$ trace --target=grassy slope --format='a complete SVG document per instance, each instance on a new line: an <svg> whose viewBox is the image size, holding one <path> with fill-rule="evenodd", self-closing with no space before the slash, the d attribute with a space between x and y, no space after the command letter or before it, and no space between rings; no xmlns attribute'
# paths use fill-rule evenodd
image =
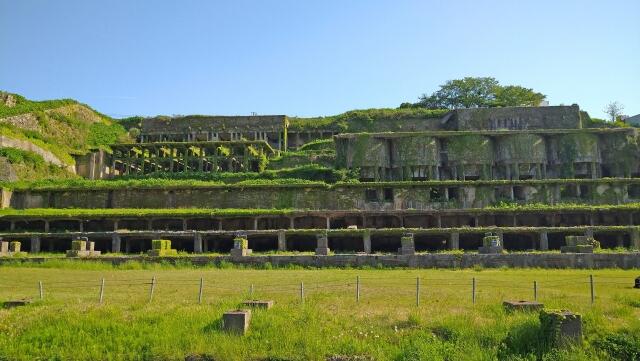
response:
<svg viewBox="0 0 640 361"><path fill-rule="evenodd" d="M85 154L91 150L100 148L108 150L108 145L119 140L128 140L124 128L105 115L99 113L87 106L71 99L40 101L32 101L14 94L16 101L15 106L9 107L0 102L0 119L29 113L37 119L37 125L35 129L24 129L11 124L0 122L0 134L15 138L29 141L38 146L51 152L64 162L68 164L75 164L72 155ZM32 167L23 171L27 176L22 179L57 178L64 175L54 171L46 172ZM27 168L28 164L23 164L23 168Z"/></svg>
<svg viewBox="0 0 640 361"><path fill-rule="evenodd" d="M539 299L551 308L566 308L583 314L586 340L583 349L546 354L547 359L566 360L608 360L602 345L605 336L624 330L640 332L640 306L636 291L630 287L637 272L614 270L559 270L552 272L541 270L312 270L295 269L276 270L172 268L168 266L131 264L121 269L94 263L72 263L56 261L59 269L0 266L0 300L37 296L37 281L44 281L45 300L23 308L0 311L0 359L27 360L36 358L74 360L97 359L157 359L182 360L188 354L207 354L218 360L322 360L331 355L368 355L377 360L492 360L498 357L515 360L531 360L544 349L535 346L538 323L536 314L505 314L500 305L504 299L531 299L533 279L539 283ZM276 305L271 311L254 311L250 333L244 337L230 336L219 329L222 311L233 309L245 298L251 283L255 288L254 298L276 300ZM595 273L597 304L590 306L588 273ZM422 279L421 306L415 307L415 277ZM149 281L155 275L158 281L153 303L148 303ZM98 305L99 279L106 278L105 303ZM476 306L471 303L471 277L476 277L478 289ZM205 283L203 305L197 305L198 284L201 276ZM355 303L355 276L361 276L361 303ZM305 283L305 304L299 303L299 283ZM514 341L504 342L510 331Z"/></svg>

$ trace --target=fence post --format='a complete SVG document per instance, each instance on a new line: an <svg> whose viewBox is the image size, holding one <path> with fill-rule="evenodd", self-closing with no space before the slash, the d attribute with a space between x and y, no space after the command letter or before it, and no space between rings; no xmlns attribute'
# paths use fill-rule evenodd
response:
<svg viewBox="0 0 640 361"><path fill-rule="evenodd" d="M254 291L254 284L251 284L250 287L249 294L251 299L253 299Z"/></svg>
<svg viewBox="0 0 640 361"><path fill-rule="evenodd" d="M103 277L101 280L100 292L99 299L99 303L102 304L103 302L104 292L105 284L105 280Z"/></svg>
<svg viewBox="0 0 640 361"><path fill-rule="evenodd" d="M203 289L204 284L203 277L201 277L200 280L199 290L198 299L198 303L200 304L202 303Z"/></svg>
<svg viewBox="0 0 640 361"><path fill-rule="evenodd" d="M40 300L43 300L44 294L43 285L42 281L38 281L39 291L39 296Z"/></svg>
<svg viewBox="0 0 640 361"><path fill-rule="evenodd" d="M590 288L591 300L591 304L592 306L595 302L594 284L593 275L591 275L589 276L590 280Z"/></svg>
<svg viewBox="0 0 640 361"><path fill-rule="evenodd" d="M533 283L533 289L534 297L534 301L537 301L537 281L534 280Z"/></svg>
<svg viewBox="0 0 640 361"><path fill-rule="evenodd" d="M475 304L476 302L476 280L474 276L472 279L472 303Z"/></svg>
<svg viewBox="0 0 640 361"><path fill-rule="evenodd" d="M301 303L304 303L304 284L302 281L300 284L300 293Z"/></svg>
<svg viewBox="0 0 640 361"><path fill-rule="evenodd" d="M156 278L154 275L151 281L150 292L149 297L149 301L150 303L153 299L153 296L156 283Z"/></svg>
<svg viewBox="0 0 640 361"><path fill-rule="evenodd" d="M359 302L360 300L360 278L358 275L356 278L356 301Z"/></svg>
<svg viewBox="0 0 640 361"><path fill-rule="evenodd" d="M416 307L418 307L420 303L420 278L418 277L416 277Z"/></svg>

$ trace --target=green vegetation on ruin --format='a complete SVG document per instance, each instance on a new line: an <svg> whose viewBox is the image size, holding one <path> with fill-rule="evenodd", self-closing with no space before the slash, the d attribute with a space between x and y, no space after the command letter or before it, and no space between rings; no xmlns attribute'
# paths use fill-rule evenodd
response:
<svg viewBox="0 0 640 361"><path fill-rule="evenodd" d="M632 287L635 271L609 270L588 270L484 269L450 270L304 269L292 266L287 269L247 269L224 264L199 268L187 265L129 263L119 266L90 262L68 262L57 260L37 266L0 266L0 300L27 298L36 300L32 305L2 311L0 322L0 359L15 360L52 359L77 360L100 359L161 360L183 360L190 355L199 355L209 360L325 360L338 355L367 357L378 361L393 360L595 360L632 359L640 350L640 304ZM502 300L532 299L531 284L538 281L538 298L549 309L568 309L583 315L584 343L577 348L552 349L545 345L537 313L508 313L502 309ZM253 283L253 298L275 300L275 306L267 311L254 309L249 333L241 338L221 331L221 313L240 307ZM595 275L596 305L590 305L588 278ZM415 305L415 277L422 279L420 306ZM203 304L196 303L200 277L204 279ZM477 290L476 305L471 302L471 279L476 278ZM157 280L153 302L149 302L149 284L152 277ZM37 281L43 281L45 300L37 301ZM359 275L361 283L360 303L355 300L355 280ZM100 281L105 278L104 303L98 303ZM305 285L305 303L299 301L300 281Z"/></svg>
<svg viewBox="0 0 640 361"><path fill-rule="evenodd" d="M219 209L201 208L89 208L37 208L19 209L5 208L0 210L0 218L29 218L50 217L63 218L86 217L164 217L225 217L271 215L289 215L297 213L315 212L311 210L297 209L248 209L226 208ZM487 213L504 213L569 212L607 212L630 211L640 211L640 203L629 203L617 205L563 204L550 205L538 203L520 204L512 204L500 203L500 204L483 208L466 208L463 213L473 215ZM410 214L414 212L423 213L429 211L419 211L410 209L396 212ZM460 210L438 210L437 212L444 214L457 212ZM340 211L337 213L348 213L354 211Z"/></svg>
<svg viewBox="0 0 640 361"><path fill-rule="evenodd" d="M330 131L351 132L359 132L371 130L381 126L388 126L394 128L402 127L396 121L410 119L423 119L435 122L450 110L444 109L438 109L434 110L421 108L400 108L396 109L388 108L374 108L372 109L356 110L348 111L338 115L323 117L312 117L308 118L296 117L288 117L289 121L289 130L294 131L299 131L319 129Z"/></svg>
<svg viewBox="0 0 640 361"><path fill-rule="evenodd" d="M0 148L0 157L6 158L18 179L29 181L44 179L53 179L76 178L73 174L60 167L45 161L43 157L36 153L16 148L7 147L5 148Z"/></svg>

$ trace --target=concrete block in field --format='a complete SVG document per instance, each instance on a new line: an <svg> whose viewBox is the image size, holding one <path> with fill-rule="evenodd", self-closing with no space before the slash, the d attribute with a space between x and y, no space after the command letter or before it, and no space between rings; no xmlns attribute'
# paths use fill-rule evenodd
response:
<svg viewBox="0 0 640 361"><path fill-rule="evenodd" d="M328 238L326 231L325 233L321 233L316 235L317 245L315 252L316 255L321 255L325 256L329 255L330 252Z"/></svg>
<svg viewBox="0 0 640 361"><path fill-rule="evenodd" d="M551 345L558 346L563 346L573 344L579 344L582 340L582 327L581 316L570 311L564 310L541 310L539 316L539 317L543 334L548 338L547 340Z"/></svg>
<svg viewBox="0 0 640 361"><path fill-rule="evenodd" d="M503 306L506 311L540 311L544 306L543 304L535 301L528 301L520 300L518 301L504 301Z"/></svg>
<svg viewBox="0 0 640 361"><path fill-rule="evenodd" d="M2 307L6 309L18 307L25 306L31 303L31 301L29 300L10 300L12 301L8 301L2 302Z"/></svg>
<svg viewBox="0 0 640 361"><path fill-rule="evenodd" d="M242 335L246 334L249 328L251 316L251 310L236 310L223 313L223 329L228 332L237 334Z"/></svg>
<svg viewBox="0 0 640 361"><path fill-rule="evenodd" d="M503 248L500 236L493 233L486 233L483 239L483 246L478 248L478 254L498 254L503 252Z"/></svg>
<svg viewBox="0 0 640 361"><path fill-rule="evenodd" d="M274 302L273 300L249 300L243 302L243 305L248 307L257 308L269 309L273 306Z"/></svg>
<svg viewBox="0 0 640 361"><path fill-rule="evenodd" d="M9 243L9 252L14 253L20 253L21 251L21 243L17 241L13 241Z"/></svg>
<svg viewBox="0 0 640 361"><path fill-rule="evenodd" d="M9 242L3 241L1 241L0 244L0 254L4 255L8 253L9 251Z"/></svg>
<svg viewBox="0 0 640 361"><path fill-rule="evenodd" d="M399 255L415 255L415 248L414 235L411 233L406 233L402 235L401 240L401 246L398 250Z"/></svg>

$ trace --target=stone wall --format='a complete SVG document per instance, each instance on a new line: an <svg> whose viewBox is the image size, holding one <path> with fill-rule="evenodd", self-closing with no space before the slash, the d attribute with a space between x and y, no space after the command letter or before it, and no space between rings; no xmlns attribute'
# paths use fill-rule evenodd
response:
<svg viewBox="0 0 640 361"><path fill-rule="evenodd" d="M582 128L578 105L573 106L524 107L485 108L459 109L454 111L452 116L448 119L445 126L450 130L516 130L539 129L578 129Z"/></svg>

